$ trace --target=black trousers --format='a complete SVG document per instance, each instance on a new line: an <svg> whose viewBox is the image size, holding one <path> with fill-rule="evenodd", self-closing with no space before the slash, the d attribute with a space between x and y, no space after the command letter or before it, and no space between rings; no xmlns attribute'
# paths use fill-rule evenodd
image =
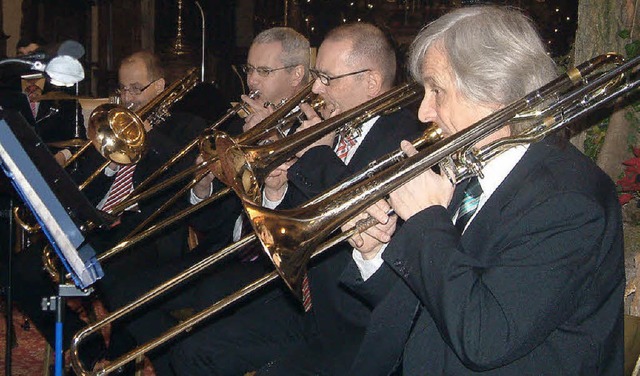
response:
<svg viewBox="0 0 640 376"><path fill-rule="evenodd" d="M239 308L234 312L199 329L176 345L171 352L171 364L176 375L242 375L246 372L257 370L269 362L304 345L306 341L304 334L304 319L302 311L293 301L278 288L261 295Z"/></svg>

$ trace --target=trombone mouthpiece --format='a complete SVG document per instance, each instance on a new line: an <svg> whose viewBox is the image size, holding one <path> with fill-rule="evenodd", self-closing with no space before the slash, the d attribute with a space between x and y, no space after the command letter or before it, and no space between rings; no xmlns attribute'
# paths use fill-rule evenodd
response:
<svg viewBox="0 0 640 376"><path fill-rule="evenodd" d="M249 91L248 97L252 99L256 99L259 98L260 94L260 91L258 90L254 90L250 92Z"/></svg>

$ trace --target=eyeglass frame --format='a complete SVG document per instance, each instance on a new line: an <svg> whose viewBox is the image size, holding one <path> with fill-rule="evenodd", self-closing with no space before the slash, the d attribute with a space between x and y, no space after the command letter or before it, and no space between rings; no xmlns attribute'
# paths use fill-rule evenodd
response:
<svg viewBox="0 0 640 376"><path fill-rule="evenodd" d="M268 77L272 72L295 67L300 64L291 65L278 68L260 67L255 67L250 64L241 64L240 69L247 75L254 71L261 77Z"/></svg>
<svg viewBox="0 0 640 376"><path fill-rule="evenodd" d="M331 79L333 80L358 74L366 72L372 70L368 68L361 70L357 71L343 74L332 77L325 73L319 71L315 69L309 69L312 78L317 79L325 86L330 86Z"/></svg>
<svg viewBox="0 0 640 376"><path fill-rule="evenodd" d="M121 96L125 92L127 92L132 95L137 96L141 95L141 94L153 84L162 78L157 78L142 88L132 88L120 87L115 91L117 95ZM131 90L136 90L135 92Z"/></svg>

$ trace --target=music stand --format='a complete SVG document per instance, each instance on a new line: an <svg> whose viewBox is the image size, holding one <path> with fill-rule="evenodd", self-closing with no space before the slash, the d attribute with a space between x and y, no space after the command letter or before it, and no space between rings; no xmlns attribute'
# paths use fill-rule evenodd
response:
<svg viewBox="0 0 640 376"><path fill-rule="evenodd" d="M16 110L0 109L0 165L18 194L31 211L77 287L86 289L103 276L103 271L95 256L95 251L87 241L83 233L93 228L108 225L112 218L97 210L79 190L68 174L55 160L43 142L24 118ZM61 282L57 297L52 298L57 312L56 333L56 375L61 374L62 366L62 313L64 297L71 296L86 296L87 292ZM78 290L76 295L70 290Z"/></svg>
<svg viewBox="0 0 640 376"><path fill-rule="evenodd" d="M83 233L94 227L100 227L108 224L109 218L95 208L79 190L70 177L54 159L43 142L26 122L23 117L11 110L1 110L0 115L0 161L5 174L10 178L15 189L31 210L77 286L85 289L104 275L95 257L95 253L92 247L86 240Z"/></svg>

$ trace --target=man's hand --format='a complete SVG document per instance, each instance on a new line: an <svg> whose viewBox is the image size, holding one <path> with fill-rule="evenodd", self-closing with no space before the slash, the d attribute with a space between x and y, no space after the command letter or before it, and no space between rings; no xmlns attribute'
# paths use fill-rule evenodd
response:
<svg viewBox="0 0 640 376"><path fill-rule="evenodd" d="M391 192L389 202L397 214L405 221L415 214L427 208L435 205L448 206L453 196L454 187L446 176L437 174L431 170L427 170L406 183L395 191ZM402 150L409 156L415 155L417 151L409 141L402 141L401 146Z"/></svg>
<svg viewBox="0 0 640 376"><path fill-rule="evenodd" d="M300 107L308 120L303 121L301 125L297 130L297 132L314 126L322 121L322 119L313 109L310 105L306 103L302 103ZM312 148L318 146L325 145L331 147L333 147L334 140L335 136L335 132L331 132L320 139L312 144L311 144L296 154L296 157L300 158L307 151Z"/></svg>
<svg viewBox="0 0 640 376"><path fill-rule="evenodd" d="M245 123L243 126L243 131L247 131L252 128L263 120L269 115L274 112L273 106L267 106L265 109L264 102L255 99L251 99L248 95L241 95L241 100L248 105L252 112L244 119Z"/></svg>
<svg viewBox="0 0 640 376"><path fill-rule="evenodd" d="M197 197L201 199L205 199L209 197L211 193L211 186L214 179L214 175L210 172L205 175L202 179L195 184L193 188L193 192ZM196 165L199 165L203 163L204 159L201 154L196 159Z"/></svg>
<svg viewBox="0 0 640 376"><path fill-rule="evenodd" d="M364 259L371 259L375 257L380 250L383 244L388 243L391 239L391 237L395 231L397 223L397 215L388 215L390 208L389 204L384 200L380 200L366 210L366 212L360 214L342 226L342 230L346 231L355 226L358 221L373 217L377 219L379 223L374 226L370 227L362 233L353 235L348 241L353 247L361 253Z"/></svg>
<svg viewBox="0 0 640 376"><path fill-rule="evenodd" d="M271 201L280 201L286 192L288 177L287 175L289 167L294 164L297 159L293 158L279 166L275 169L266 177L264 185L264 193L267 199Z"/></svg>

